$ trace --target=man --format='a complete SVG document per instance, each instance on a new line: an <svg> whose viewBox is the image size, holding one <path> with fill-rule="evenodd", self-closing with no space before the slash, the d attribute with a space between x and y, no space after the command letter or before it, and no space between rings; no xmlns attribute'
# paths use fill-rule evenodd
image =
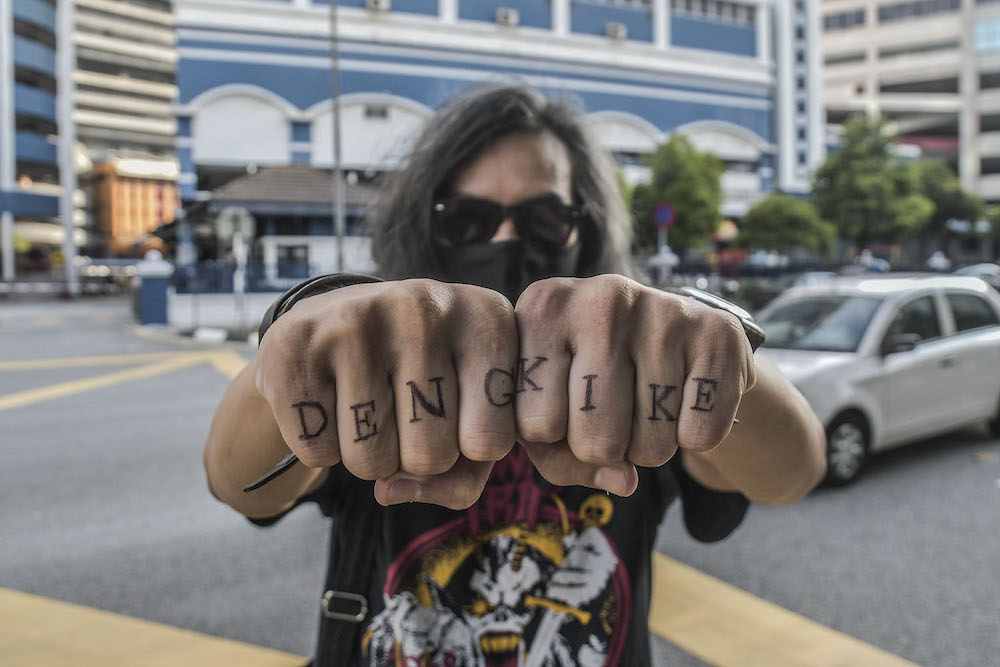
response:
<svg viewBox="0 0 1000 667"><path fill-rule="evenodd" d="M304 500L316 501L335 520L326 610L351 591L363 595L357 633L343 633L344 613L325 613L317 664L548 665L649 664L648 617L650 557L657 527L670 501L681 498L689 533L706 542L723 538L741 522L748 501L788 504L804 496L824 474L824 432L801 395L763 359L756 359L738 318L687 298L650 289L628 279L629 222L606 157L595 149L572 110L523 88L490 88L459 96L430 122L407 163L386 188L372 223L373 249L385 283L344 276L324 284L338 289L289 299L262 337L258 358L233 382L216 413L204 458L212 493L251 519L267 524ZM302 462L255 491L242 490L290 451Z"/></svg>

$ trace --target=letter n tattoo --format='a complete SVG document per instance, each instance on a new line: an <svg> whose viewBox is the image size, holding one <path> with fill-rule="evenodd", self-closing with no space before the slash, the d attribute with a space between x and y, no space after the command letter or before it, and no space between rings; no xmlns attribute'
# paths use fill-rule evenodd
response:
<svg viewBox="0 0 1000 667"><path fill-rule="evenodd" d="M303 441L313 439L319 436L326 428L328 424L328 416L322 405L318 402L304 401L292 405L291 407L298 410L302 432L298 438ZM321 422L312 432L310 430L306 414L307 407L313 411L318 412Z"/></svg>
<svg viewBox="0 0 1000 667"><path fill-rule="evenodd" d="M411 418L410 423L421 421L420 417L417 416L417 404L419 403L422 408L435 417L442 418L446 418L441 385L442 377L435 377L428 380L436 385L437 397L437 406L433 405L419 389L414 381L408 381L406 384L411 388L413 417Z"/></svg>
<svg viewBox="0 0 1000 667"><path fill-rule="evenodd" d="M652 421L656 421L661 420L657 412L662 412L664 419L669 422L677 421L676 417L670 413L663 403L677 388L676 386L663 386L661 394L657 392L662 388L657 384L649 384L651 391L651 413L648 419Z"/></svg>

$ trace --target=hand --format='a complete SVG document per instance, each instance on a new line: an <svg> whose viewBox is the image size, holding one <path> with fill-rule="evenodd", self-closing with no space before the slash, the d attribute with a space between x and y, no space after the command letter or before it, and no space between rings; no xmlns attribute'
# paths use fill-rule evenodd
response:
<svg viewBox="0 0 1000 667"><path fill-rule="evenodd" d="M540 474L553 484L590 486L624 496L633 493L638 482L635 466L658 467L669 461L679 446L699 453L713 449L728 435L742 397L756 382L753 352L737 318L689 299L646 287L620 276L608 275L584 279L559 278L533 282L518 299L515 311L523 362L516 395L517 426L520 440Z"/></svg>
<svg viewBox="0 0 1000 667"><path fill-rule="evenodd" d="M342 463L355 477L375 481L375 496L382 505L417 500L462 510L479 499L494 462L504 457L516 441L513 399L518 348L513 308L504 296L483 288L418 279L347 287L301 301L271 326L259 347L257 389L270 405L284 441L305 466L327 467Z"/></svg>

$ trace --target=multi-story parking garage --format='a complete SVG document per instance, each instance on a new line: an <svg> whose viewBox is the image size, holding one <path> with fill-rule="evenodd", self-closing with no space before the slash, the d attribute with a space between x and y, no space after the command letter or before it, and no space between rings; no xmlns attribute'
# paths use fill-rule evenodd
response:
<svg viewBox="0 0 1000 667"><path fill-rule="evenodd" d="M584 109L599 140L618 157L630 179L643 178L640 155L651 152L672 132L682 132L697 146L726 160L724 213L737 217L770 191L804 192L824 150L818 43L818 0L340 0L338 22L344 167L362 174L393 168L414 132L446 98L477 82L509 78L537 86L553 95L572 95ZM332 161L331 49L329 7L323 0L177 0L175 16L178 33L178 153L182 199L206 199L209 192L235 176L267 166L297 164L328 168ZM282 236L280 228L258 219L258 234ZM320 239L278 238L300 249Z"/></svg>
<svg viewBox="0 0 1000 667"><path fill-rule="evenodd" d="M880 114L896 122L904 142L919 146L925 155L945 158L955 167L964 186L992 202L1000 202L1000 2L990 0L823 0L824 97L829 121L839 123L850 114L863 111Z"/></svg>

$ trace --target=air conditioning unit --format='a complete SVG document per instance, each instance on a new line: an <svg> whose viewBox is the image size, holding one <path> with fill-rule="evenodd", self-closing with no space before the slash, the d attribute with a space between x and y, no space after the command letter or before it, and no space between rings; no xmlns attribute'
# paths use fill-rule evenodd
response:
<svg viewBox="0 0 1000 667"><path fill-rule="evenodd" d="M498 25L509 27L515 27L519 25L519 21L520 19L518 10L514 8L504 7L499 7L496 11L495 18Z"/></svg>
<svg viewBox="0 0 1000 667"><path fill-rule="evenodd" d="M614 41L624 41L627 37L627 25L620 23L608 23L605 29L605 33L607 37Z"/></svg>
<svg viewBox="0 0 1000 667"><path fill-rule="evenodd" d="M385 12L390 10L390 0L366 0L365 5L369 11Z"/></svg>

